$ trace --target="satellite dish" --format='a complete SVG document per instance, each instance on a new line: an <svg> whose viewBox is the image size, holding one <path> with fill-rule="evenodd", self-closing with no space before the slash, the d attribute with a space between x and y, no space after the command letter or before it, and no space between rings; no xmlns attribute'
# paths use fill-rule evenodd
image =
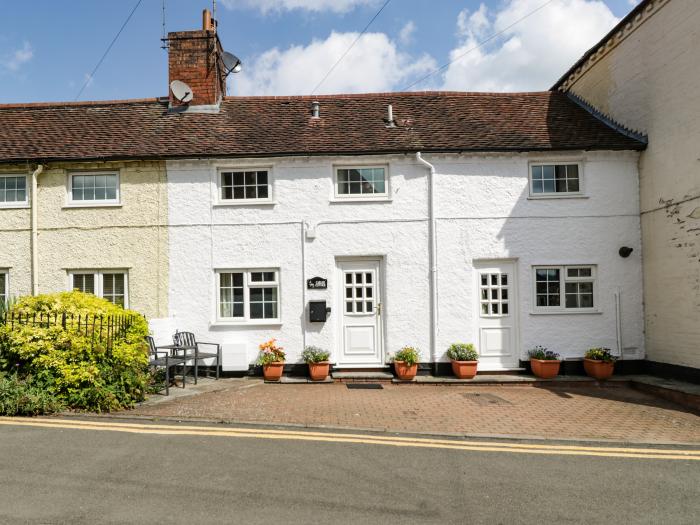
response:
<svg viewBox="0 0 700 525"><path fill-rule="evenodd" d="M222 60L227 73L227 74L240 72L242 69L242 63L238 57L229 52L222 52Z"/></svg>
<svg viewBox="0 0 700 525"><path fill-rule="evenodd" d="M187 84L179 80L175 80L170 83L170 89L172 93L176 100L183 103L188 103L192 101L193 97L193 93L191 88Z"/></svg>

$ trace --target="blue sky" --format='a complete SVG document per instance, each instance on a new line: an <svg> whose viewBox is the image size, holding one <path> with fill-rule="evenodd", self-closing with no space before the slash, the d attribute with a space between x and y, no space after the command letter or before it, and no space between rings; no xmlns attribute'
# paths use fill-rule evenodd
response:
<svg viewBox="0 0 700 525"><path fill-rule="evenodd" d="M376 21L317 92L399 91L457 56L469 52L451 66L410 89L448 89L482 91L511 91L544 89L637 3L633 0L555 0L510 29L509 24L545 4L546 0L392 0ZM308 94L378 10L385 0L218 0L219 35L226 49L242 58L245 71L231 78L231 94ZM0 103L73 100L136 1L38 0L27 2L4 0L0 28ZM167 56L160 46L162 27L161 0L144 0L82 96L81 100L138 98L167 95ZM166 0L166 26L168 30L199 29L202 9L212 5L208 0ZM479 49L468 51L480 42L502 29L505 33Z"/></svg>

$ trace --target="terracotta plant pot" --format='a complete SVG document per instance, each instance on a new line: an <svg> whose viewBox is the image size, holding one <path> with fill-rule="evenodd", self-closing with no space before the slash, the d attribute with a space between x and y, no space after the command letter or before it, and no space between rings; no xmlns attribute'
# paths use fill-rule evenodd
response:
<svg viewBox="0 0 700 525"><path fill-rule="evenodd" d="M402 361L394 361L394 367L397 375L399 379L404 380L411 380L417 375L418 364L409 365Z"/></svg>
<svg viewBox="0 0 700 525"><path fill-rule="evenodd" d="M606 362L598 360L595 360L584 358L584 368L587 374L588 375L598 380L604 380L609 379L613 375L614 369L614 362Z"/></svg>
<svg viewBox="0 0 700 525"><path fill-rule="evenodd" d="M324 362L308 363L310 380L315 381L321 381L325 380L329 373L330 362L326 361L322 361Z"/></svg>
<svg viewBox="0 0 700 525"><path fill-rule="evenodd" d="M537 377L545 379L550 379L556 377L558 374L560 369L561 361L557 360L546 360L534 359L530 358L530 363L533 374Z"/></svg>
<svg viewBox="0 0 700 525"><path fill-rule="evenodd" d="M459 379L471 379L475 377L477 373L477 369L478 361L460 361L452 360L451 362L453 374Z"/></svg>
<svg viewBox="0 0 700 525"><path fill-rule="evenodd" d="M281 377L283 372L284 362L275 362L263 366L263 373L265 381L279 381Z"/></svg>

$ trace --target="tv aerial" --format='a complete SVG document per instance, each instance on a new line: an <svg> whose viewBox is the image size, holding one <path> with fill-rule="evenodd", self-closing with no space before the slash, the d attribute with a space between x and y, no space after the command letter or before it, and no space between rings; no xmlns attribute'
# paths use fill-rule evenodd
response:
<svg viewBox="0 0 700 525"><path fill-rule="evenodd" d="M231 73L239 73L242 69L242 64L241 60L230 52L223 52L221 56L224 67L227 75Z"/></svg>
<svg viewBox="0 0 700 525"><path fill-rule="evenodd" d="M172 93L176 100L183 103L187 103L191 102L193 98L193 94L192 90L189 85L179 80L175 80L170 83L170 89Z"/></svg>

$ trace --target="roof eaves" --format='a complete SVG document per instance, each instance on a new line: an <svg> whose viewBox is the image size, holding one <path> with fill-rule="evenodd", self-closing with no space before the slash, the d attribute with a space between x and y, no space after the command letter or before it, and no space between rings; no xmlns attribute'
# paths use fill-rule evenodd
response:
<svg viewBox="0 0 700 525"><path fill-rule="evenodd" d="M603 38L587 51L562 75L550 89L550 91L554 91L559 90L563 83L599 49L604 45L622 28L631 21L646 8L651 3L659 0L642 0L639 4L615 25Z"/></svg>
<svg viewBox="0 0 700 525"><path fill-rule="evenodd" d="M573 93L571 92L566 92L567 97L594 117L615 131L627 137L640 142L644 149L648 144L648 136L640 132L628 128L615 120L610 116L603 113Z"/></svg>

